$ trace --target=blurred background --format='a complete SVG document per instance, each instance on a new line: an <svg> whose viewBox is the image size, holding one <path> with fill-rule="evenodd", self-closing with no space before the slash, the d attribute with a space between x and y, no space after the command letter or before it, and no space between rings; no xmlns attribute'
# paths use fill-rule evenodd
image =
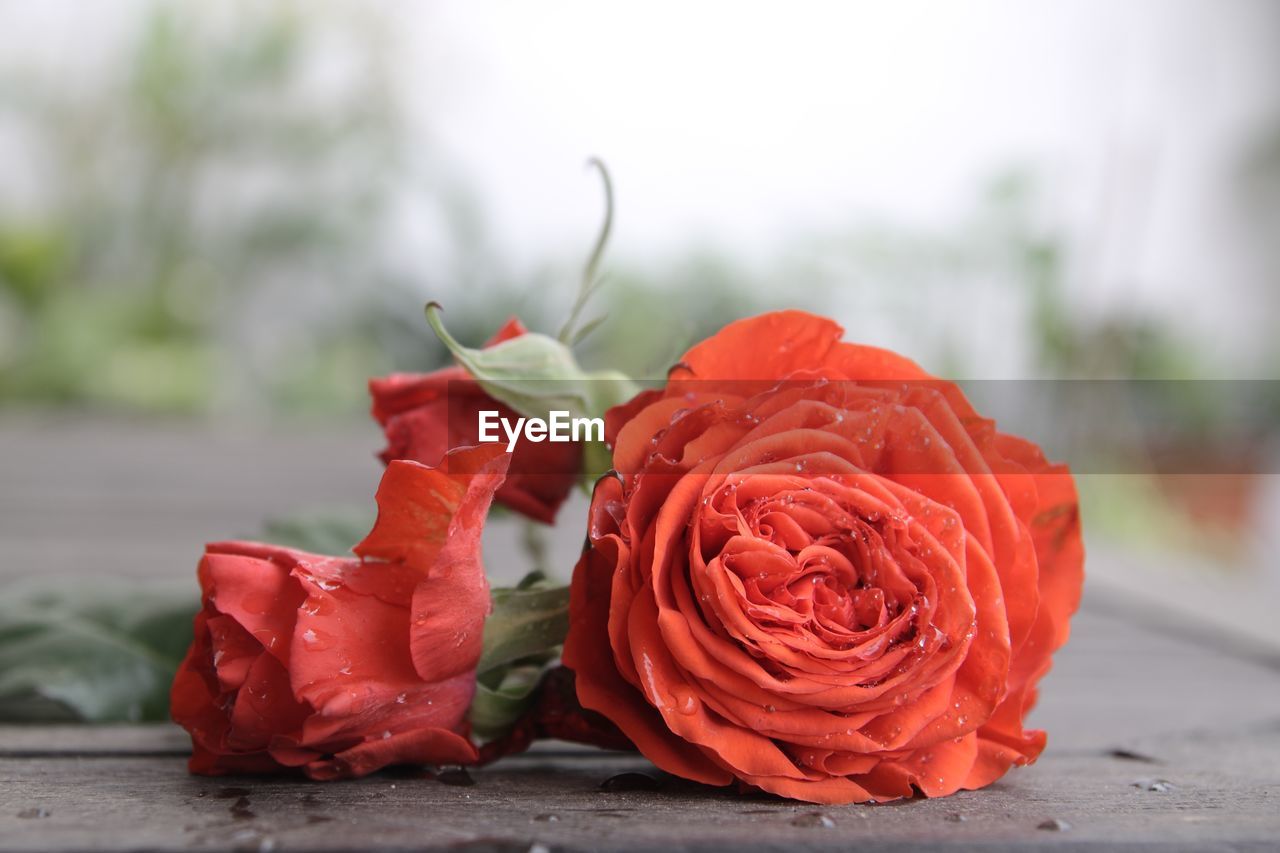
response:
<svg viewBox="0 0 1280 853"><path fill-rule="evenodd" d="M1268 0L1134 0L1130 2L652 3L632 8L583 2L182 2L158 0L0 0L0 530L6 579L68 574L190 580L201 541L258 534L261 517L340 505L370 506L381 436L367 417L367 376L439 366L445 357L423 322L422 303L438 299L456 336L478 344L510 313L553 333L567 313L603 211L600 183L583 165L599 155L614 175L618 210L596 312L609 319L581 348L582 361L657 377L691 343L735 318L773 307L804 307L836 317L853 340L896 348L940 375L965 379L1172 379L1193 398L1206 381L1240 380L1232 394L1276 400L1280 338L1280 6ZM1199 461L1177 476L1132 462L1082 473L1092 589L1104 604L1133 595L1258 643L1280 644L1279 496L1273 404L1246 435L1215 441L1213 406L1201 411L1170 441ZM582 533L572 522L556 534L551 561L566 577ZM520 533L495 529L497 555L515 554Z"/></svg>

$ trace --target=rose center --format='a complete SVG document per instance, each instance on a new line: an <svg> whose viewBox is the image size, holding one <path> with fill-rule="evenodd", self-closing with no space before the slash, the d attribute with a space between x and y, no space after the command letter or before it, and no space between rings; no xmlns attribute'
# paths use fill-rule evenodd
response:
<svg viewBox="0 0 1280 853"><path fill-rule="evenodd" d="M838 499L837 490L823 488L820 479L788 478L788 487L764 493L752 488L748 479L721 487L706 504L701 528L714 534L703 538L703 554L730 575L743 613L763 630L805 635L832 649L864 648L878 638L877 650L933 637L928 625L930 583L903 518L862 511Z"/></svg>

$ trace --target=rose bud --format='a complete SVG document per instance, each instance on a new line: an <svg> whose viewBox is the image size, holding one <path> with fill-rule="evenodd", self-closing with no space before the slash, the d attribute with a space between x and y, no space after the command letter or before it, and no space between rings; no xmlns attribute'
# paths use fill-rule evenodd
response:
<svg viewBox="0 0 1280 853"><path fill-rule="evenodd" d="M817 803L878 801L980 788L1042 753L1046 735L1022 726L1053 652L1065 642L1082 586L1083 554L1073 477L1028 441L1002 434L974 412L960 391L892 352L840 342L843 330L832 321L799 312L780 312L734 323L686 353L665 387L610 411L607 420L617 477L602 477L593 494L587 547L574 573L564 663L574 671L580 703L613 721L646 757L671 774L714 785L732 784Z"/></svg>
<svg viewBox="0 0 1280 853"><path fill-rule="evenodd" d="M500 418L513 422L520 417L507 406L491 398L463 367L454 365L426 374L398 373L369 381L373 417L383 427L388 445L380 455L384 462L405 458L436 466L449 448L479 444L479 412L495 410ZM507 477L496 496L496 501L536 521L552 524L557 510L579 478L582 466L582 448L580 442L517 442ZM486 344L486 348L527 333L519 320L513 318Z"/></svg>
<svg viewBox="0 0 1280 853"><path fill-rule="evenodd" d="M195 638L171 690L171 714L193 737L190 772L209 775L267 772L298 768L314 780L362 776L394 763L471 763L478 755L468 736L467 718L490 600L479 551L485 514L510 458L496 445L454 451L438 471L407 460L389 464L377 492L378 518L370 534L353 549L358 559L322 556L250 541L209 544L198 570L203 605L195 620Z"/></svg>

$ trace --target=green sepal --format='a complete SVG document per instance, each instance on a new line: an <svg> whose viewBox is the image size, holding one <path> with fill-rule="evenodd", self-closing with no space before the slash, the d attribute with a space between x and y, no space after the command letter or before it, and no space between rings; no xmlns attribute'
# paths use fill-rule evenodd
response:
<svg viewBox="0 0 1280 853"><path fill-rule="evenodd" d="M470 713L473 735L481 741L493 740L506 734L531 707L542 673L557 660L568 629L569 587L552 586L542 572L531 572L515 587L493 589L493 609L485 624L483 651L477 670L477 686Z"/></svg>
<svg viewBox="0 0 1280 853"><path fill-rule="evenodd" d="M531 588L502 588L492 590L493 609L485 623L482 654L477 671L483 673L502 665L552 652L563 644L569 625L569 587L554 587L540 588L535 586Z"/></svg>
<svg viewBox="0 0 1280 853"><path fill-rule="evenodd" d="M631 399L639 390L637 384L619 371L587 371L580 366L567 345L546 335L530 332L482 349L462 346L444 327L439 306L432 302L426 309L427 322L457 361L491 397L505 404L521 415L546 419L552 410L569 412L571 417L601 417L608 409Z"/></svg>
<svg viewBox="0 0 1280 853"><path fill-rule="evenodd" d="M469 713L473 736L482 742L496 739L506 734L533 704L535 693L545 668L545 664L528 664L516 667L505 667L490 671L489 679L478 679L475 693Z"/></svg>

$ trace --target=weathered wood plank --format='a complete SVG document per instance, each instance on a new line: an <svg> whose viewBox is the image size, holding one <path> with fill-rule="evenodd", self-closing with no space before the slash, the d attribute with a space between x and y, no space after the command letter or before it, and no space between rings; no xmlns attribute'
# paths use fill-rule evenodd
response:
<svg viewBox="0 0 1280 853"><path fill-rule="evenodd" d="M317 784L295 779L201 779L185 774L183 735L172 727L0 728L0 850L131 849L425 849L447 847L525 850L539 843L553 849L879 849L903 842L954 849L995 849L1039 844L1170 849L1273 849L1280 841L1280 674L1198 643L1143 629L1122 619L1084 613L1077 622L1075 639L1048 680L1038 717L1052 732L1050 749L1037 765L1014 772L991 788L944 799L874 807L819 808L758 796L742 797L661 777L659 790L601 791L600 784L618 772L652 769L639 757L544 745L540 751L473 772L474 786L461 787L391 772L350 783ZM1065 821L1066 830L1038 828L1051 821Z"/></svg>
<svg viewBox="0 0 1280 853"><path fill-rule="evenodd" d="M638 759L609 755L520 757L474 773L475 785L463 787L387 774L356 782L324 785L294 780L203 779L186 776L180 761L160 758L77 757L0 760L0 849L206 849L235 846L251 849L528 849L539 843L553 849L808 849L841 848L876 849L902 842L980 849L1036 843L1152 846L1162 849L1273 849L1280 835L1273 794L1280 782L1280 732L1226 733L1197 741L1151 739L1141 746L1162 758L1159 766L1098 754L1049 754L1037 767L1021 770L986 791L896 805L820 808L759 797L743 797L663 778L659 791L601 792L600 783L615 773L645 767ZM1134 782L1165 777L1177 780L1169 790L1151 790ZM1037 828L1054 819L1070 826L1061 832Z"/></svg>
<svg viewBox="0 0 1280 853"><path fill-rule="evenodd" d="M331 419L248 426L243 423L76 418L63 415L24 416L0 412L0 541L4 547L0 578L73 576L180 579L195 588L195 567L205 541L260 537L264 519L314 511L363 510L373 519L373 497L382 469L375 455L385 442L374 422ZM528 560L519 558L521 527L509 518L485 533L489 572L498 579L514 581L526 573ZM550 543L550 562L566 579L579 553L585 529L586 496L575 492Z"/></svg>
<svg viewBox="0 0 1280 853"><path fill-rule="evenodd" d="M185 758L190 752L190 741L185 732L176 725L166 724L88 726L71 724L43 726L12 725L0 726L0 759L19 758L45 758L103 756L175 756Z"/></svg>

